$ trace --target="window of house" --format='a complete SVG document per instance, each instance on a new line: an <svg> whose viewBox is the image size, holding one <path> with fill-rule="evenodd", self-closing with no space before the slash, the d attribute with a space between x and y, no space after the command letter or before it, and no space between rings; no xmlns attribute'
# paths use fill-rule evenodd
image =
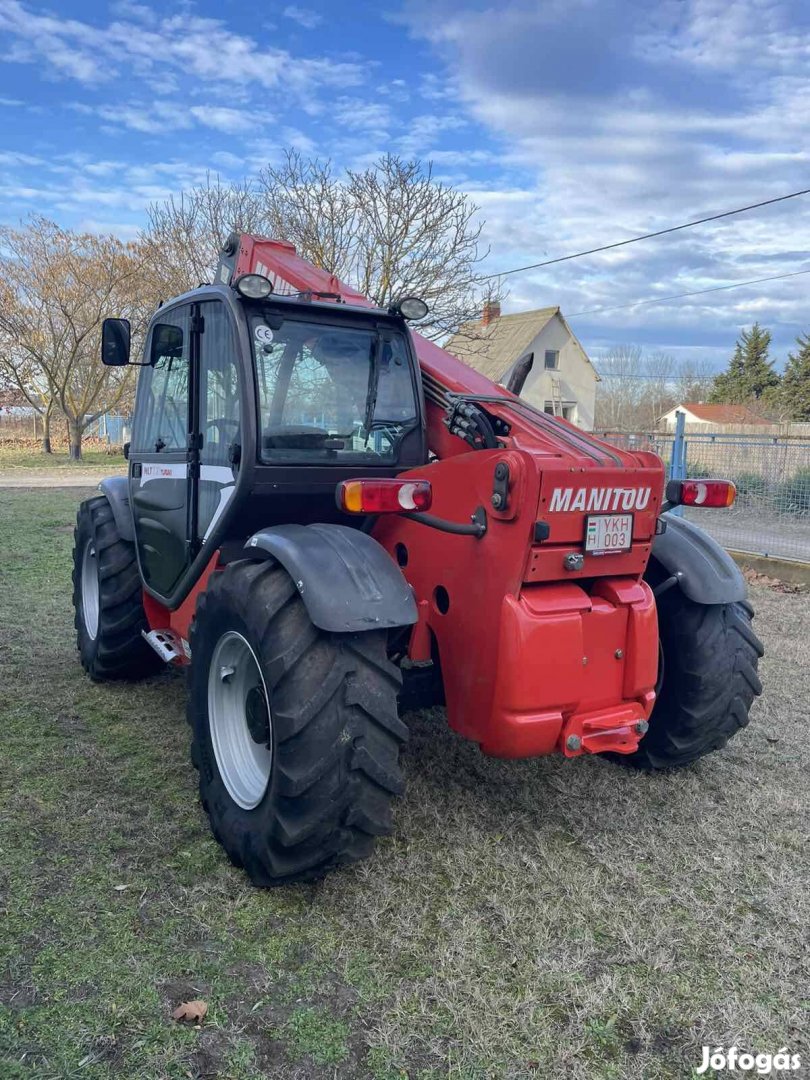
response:
<svg viewBox="0 0 810 1080"><path fill-rule="evenodd" d="M558 369L559 363L559 350L546 350L544 364L546 370L554 370Z"/></svg>
<svg viewBox="0 0 810 1080"><path fill-rule="evenodd" d="M554 403L550 401L546 401L544 407L544 412L549 415L560 415L567 421L575 422L576 405L561 405L561 412L555 413Z"/></svg>

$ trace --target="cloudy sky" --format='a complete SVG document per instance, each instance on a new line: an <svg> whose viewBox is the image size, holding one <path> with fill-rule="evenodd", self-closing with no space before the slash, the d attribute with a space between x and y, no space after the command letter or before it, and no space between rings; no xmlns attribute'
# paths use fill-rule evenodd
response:
<svg viewBox="0 0 810 1080"><path fill-rule="evenodd" d="M71 226L135 235L147 205L216 172L229 179L249 175L291 145L350 166L364 165L386 150L433 160L437 174L470 193L482 210L493 273L810 187L810 4L805 0L479 0L316 0L261 5L209 0L151 3L60 0L57 8L26 0L0 0L0 220L11 222L36 211ZM575 330L595 358L616 343L635 343L723 366L738 331L757 319L772 329L779 364L797 332L810 329L810 274L666 304L625 308L634 301L810 269L810 195L736 218L510 278L509 311L560 303L566 313L623 307L575 319Z"/></svg>

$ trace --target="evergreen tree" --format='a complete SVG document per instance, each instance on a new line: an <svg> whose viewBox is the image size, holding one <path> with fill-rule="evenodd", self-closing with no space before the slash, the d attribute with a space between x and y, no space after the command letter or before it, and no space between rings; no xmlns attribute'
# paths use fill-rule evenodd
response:
<svg viewBox="0 0 810 1080"><path fill-rule="evenodd" d="M737 403L744 399L741 396L741 390L744 380L744 366L742 349L739 340L735 346L734 352L726 371L717 375L713 382L708 400L712 403Z"/></svg>
<svg viewBox="0 0 810 1080"><path fill-rule="evenodd" d="M768 355L771 338L771 333L755 323L750 331L743 331L736 344L728 369L715 378L709 401L716 403L741 403L760 398L769 390L779 385L779 378Z"/></svg>
<svg viewBox="0 0 810 1080"><path fill-rule="evenodd" d="M781 382L780 395L782 403L793 421L810 421L810 334L802 334L797 337L798 352L788 354L788 361Z"/></svg>

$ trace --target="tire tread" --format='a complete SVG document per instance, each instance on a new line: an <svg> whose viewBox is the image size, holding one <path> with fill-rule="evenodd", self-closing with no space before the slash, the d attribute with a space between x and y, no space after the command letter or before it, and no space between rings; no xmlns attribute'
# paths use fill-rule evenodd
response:
<svg viewBox="0 0 810 1080"><path fill-rule="evenodd" d="M73 573L74 626L77 634L77 645L83 666L94 681L135 680L159 671L163 663L142 636L142 631L149 629L143 605L142 587L134 544L124 540L119 535L112 510L104 494L87 499L80 505L74 532ZM95 547L99 570L99 627L95 640L90 638L84 626L81 580L84 546L91 537Z"/></svg>
<svg viewBox="0 0 810 1080"><path fill-rule="evenodd" d="M301 597L285 570L270 560L261 562L240 561L215 574L198 602L190 633L192 654L188 718L192 728L192 758L199 767L201 800L215 834L234 864L243 867L255 884L267 886L315 879L334 868L370 855L376 837L392 832L391 800L404 789L398 754L408 731L397 715L397 695L402 681L398 670L386 657L386 633L331 634L317 629L310 621ZM206 662L223 630L234 625L239 620L256 646L269 696L275 739L275 764L266 798L252 811L241 810L229 797L217 770L208 735Z"/></svg>

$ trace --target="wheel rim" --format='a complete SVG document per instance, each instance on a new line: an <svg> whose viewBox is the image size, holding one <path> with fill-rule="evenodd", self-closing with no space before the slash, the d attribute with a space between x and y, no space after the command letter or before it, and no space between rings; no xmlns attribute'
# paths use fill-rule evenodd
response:
<svg viewBox="0 0 810 1080"><path fill-rule="evenodd" d="M97 557L93 541L89 540L85 546L82 559L81 583L82 593L82 608L85 627L90 638L95 640L98 634L99 618L99 586Z"/></svg>
<svg viewBox="0 0 810 1080"><path fill-rule="evenodd" d="M272 765L272 723L266 688L258 661L248 641L236 631L228 631L219 640L214 650L209 670L208 691L209 725L213 749L221 777L230 796L242 809L254 809L263 798L269 781Z"/></svg>

